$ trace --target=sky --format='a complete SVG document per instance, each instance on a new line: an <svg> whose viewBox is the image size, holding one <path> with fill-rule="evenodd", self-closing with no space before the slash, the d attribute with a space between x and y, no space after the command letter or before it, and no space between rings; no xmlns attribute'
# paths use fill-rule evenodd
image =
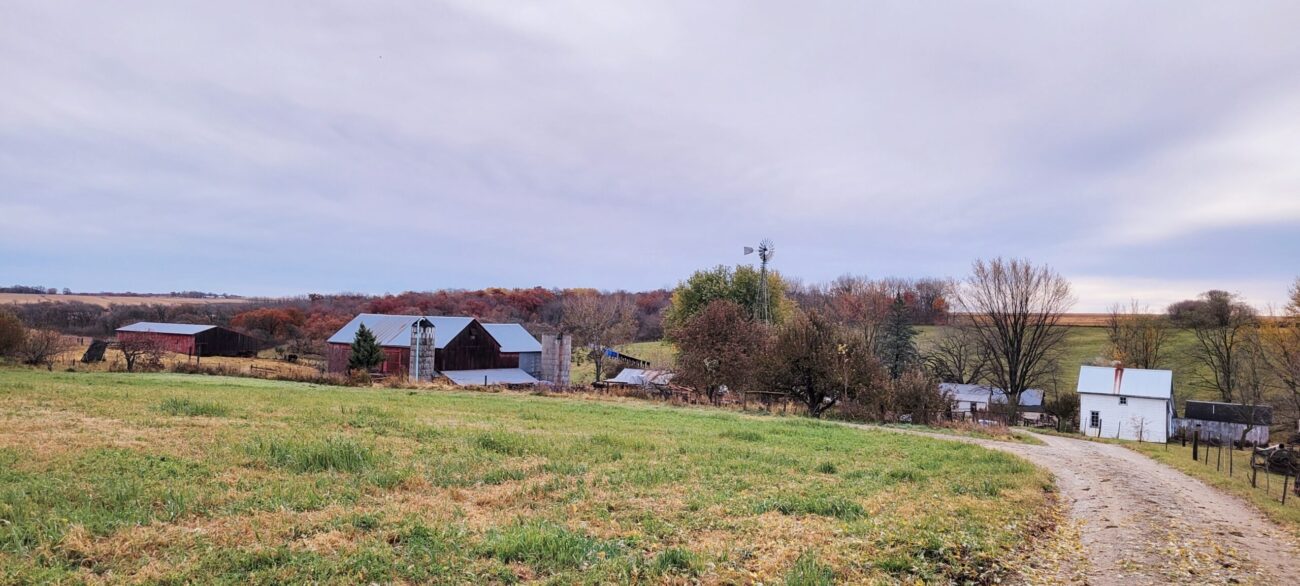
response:
<svg viewBox="0 0 1300 586"><path fill-rule="evenodd" d="M809 283L844 275L962 277L976 258L1020 257L1050 266L1072 281L1080 312L1136 300L1157 308L1214 287L1237 292L1258 306L1282 301L1300 266L1300 2L765 2L761 1L411 2L57 2L10 0L0 6L0 281L85 291L209 291L256 295L542 286L640 290L672 286L698 268L747 262L740 249L768 237L777 244L773 267Z"/></svg>

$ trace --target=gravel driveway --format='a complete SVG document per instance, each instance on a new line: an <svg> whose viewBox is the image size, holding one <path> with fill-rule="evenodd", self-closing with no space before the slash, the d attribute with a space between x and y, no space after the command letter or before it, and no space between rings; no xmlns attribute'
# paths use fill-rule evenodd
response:
<svg viewBox="0 0 1300 586"><path fill-rule="evenodd" d="M1051 579L1035 578L1031 583L1046 581L1069 584L1114 585L1159 584L1300 584L1300 550L1291 534L1273 523L1245 501L1222 492L1176 470L1122 446L1061 437L1036 435L1047 445L1033 445L928 434L941 439L957 439L1016 454L1052 472L1076 528L1082 555L1064 562L1067 567L1049 571Z"/></svg>

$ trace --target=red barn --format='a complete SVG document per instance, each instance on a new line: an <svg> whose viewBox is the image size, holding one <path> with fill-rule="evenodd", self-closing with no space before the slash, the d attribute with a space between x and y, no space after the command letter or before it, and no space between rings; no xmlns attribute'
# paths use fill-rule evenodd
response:
<svg viewBox="0 0 1300 586"><path fill-rule="evenodd" d="M259 340L229 329L212 325L139 322L116 330L118 341L150 341L167 351L192 356L232 356L256 353L260 345Z"/></svg>
<svg viewBox="0 0 1300 586"><path fill-rule="evenodd" d="M443 373L469 373L464 378L482 382L485 375L490 383L499 380L537 382L532 374L521 370L521 353L535 350L518 338L529 338L539 354L541 345L520 327L504 344L485 325L470 317L426 316L370 314L360 314L329 338L327 352L329 373L347 373L352 343L361 324L373 332L387 359L377 370L388 374L403 373L414 376L411 369L412 343L412 326L424 319L433 326L434 351L433 356L434 370Z"/></svg>

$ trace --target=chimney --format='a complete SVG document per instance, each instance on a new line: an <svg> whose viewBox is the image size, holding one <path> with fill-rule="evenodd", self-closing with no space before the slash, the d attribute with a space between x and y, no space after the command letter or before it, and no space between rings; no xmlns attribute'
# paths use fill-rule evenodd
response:
<svg viewBox="0 0 1300 586"><path fill-rule="evenodd" d="M1113 394L1120 394L1124 369L1124 364L1120 361L1114 361L1114 373Z"/></svg>

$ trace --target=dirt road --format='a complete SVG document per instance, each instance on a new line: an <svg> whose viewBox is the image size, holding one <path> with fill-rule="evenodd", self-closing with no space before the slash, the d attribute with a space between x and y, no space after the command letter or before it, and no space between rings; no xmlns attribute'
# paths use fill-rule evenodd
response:
<svg viewBox="0 0 1300 586"><path fill-rule="evenodd" d="M1017 454L1052 472L1077 529L1083 559L1066 560L1069 567L1050 572L1052 582L1068 584L1112 585L1163 584L1300 584L1300 550L1290 533L1274 524L1247 503L1122 446L1050 436L1036 436L1048 445L1042 446L983 440L967 440L987 447ZM1039 577L1031 583L1050 581Z"/></svg>

